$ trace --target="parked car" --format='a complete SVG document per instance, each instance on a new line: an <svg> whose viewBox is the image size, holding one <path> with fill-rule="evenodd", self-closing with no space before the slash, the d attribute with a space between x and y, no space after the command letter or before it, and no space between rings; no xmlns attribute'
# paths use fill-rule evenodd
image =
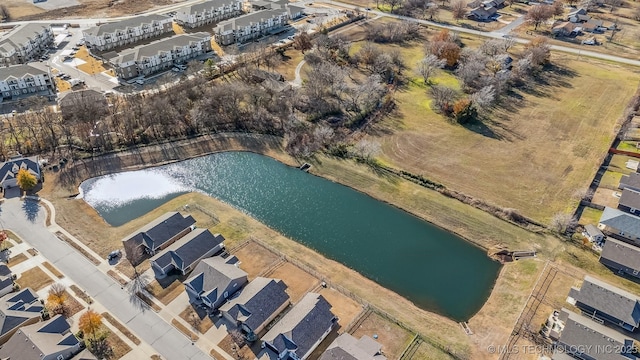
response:
<svg viewBox="0 0 640 360"><path fill-rule="evenodd" d="M119 249L117 250L115 250L109 253L107 257L107 260L113 260L119 258L122 254L121 250Z"/></svg>
<svg viewBox="0 0 640 360"><path fill-rule="evenodd" d="M172 67L172 71L177 72L181 72L182 70L176 67L174 67L173 69Z"/></svg>
<svg viewBox="0 0 640 360"><path fill-rule="evenodd" d="M145 81L144 83L144 80L139 80L141 79L135 81L135 83L137 83L139 85L144 85Z"/></svg>

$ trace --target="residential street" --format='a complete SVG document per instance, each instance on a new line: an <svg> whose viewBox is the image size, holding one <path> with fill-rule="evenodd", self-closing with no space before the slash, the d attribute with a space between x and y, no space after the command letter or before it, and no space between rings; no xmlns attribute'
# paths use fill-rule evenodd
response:
<svg viewBox="0 0 640 360"><path fill-rule="evenodd" d="M30 243L65 275L76 283L95 299L108 309L111 314L127 325L145 341L153 347L164 359L169 360L195 359L210 360L210 356L204 353L192 344L190 340L171 325L164 321L153 310L142 310L139 305L130 302L129 293L114 280L99 270L83 256L65 242L60 240L45 227L46 212L38 202L31 200L22 201L18 198L12 198L4 201L0 206L0 227L11 230Z"/></svg>

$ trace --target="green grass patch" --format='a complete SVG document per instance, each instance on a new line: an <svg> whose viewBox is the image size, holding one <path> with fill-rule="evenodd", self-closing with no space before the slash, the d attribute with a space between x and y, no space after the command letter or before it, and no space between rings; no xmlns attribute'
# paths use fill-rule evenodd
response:
<svg viewBox="0 0 640 360"><path fill-rule="evenodd" d="M585 207L579 220L579 224L583 225L594 224L598 224L600 218L603 212L604 211L598 210L593 208Z"/></svg>
<svg viewBox="0 0 640 360"><path fill-rule="evenodd" d="M602 177L599 186L605 188L614 190L617 189L621 178L624 174L621 173L616 171L606 171Z"/></svg>
<svg viewBox="0 0 640 360"><path fill-rule="evenodd" d="M626 175L635 171L628 168L626 166L627 161L639 161L640 159L635 158L630 156L616 154L612 156L612 158L609 164L609 170L615 171Z"/></svg>
<svg viewBox="0 0 640 360"><path fill-rule="evenodd" d="M618 150L633 152L640 153L640 148L639 150L637 146L638 142L634 141L621 141L617 147Z"/></svg>

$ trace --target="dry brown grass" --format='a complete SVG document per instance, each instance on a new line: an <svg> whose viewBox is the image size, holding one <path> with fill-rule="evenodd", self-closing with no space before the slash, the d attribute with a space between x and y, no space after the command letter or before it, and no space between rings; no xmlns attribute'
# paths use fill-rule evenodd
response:
<svg viewBox="0 0 640 360"><path fill-rule="evenodd" d="M273 70L283 75L285 81L293 81L295 78L295 72L296 66L305 58L301 51L292 48L288 48L284 53L282 60ZM304 65L301 71L301 77L304 73Z"/></svg>
<svg viewBox="0 0 640 360"><path fill-rule="evenodd" d="M88 295L76 285L71 285L70 288L74 293L77 297L81 298L85 303L89 304L89 305L93 303L93 302L92 298Z"/></svg>
<svg viewBox="0 0 640 360"><path fill-rule="evenodd" d="M322 288L317 292L321 295L332 305L331 311L338 317L339 323L343 330L347 326L363 311L363 306L354 300L331 288Z"/></svg>
<svg viewBox="0 0 640 360"><path fill-rule="evenodd" d="M38 255L38 251L34 248L29 248L31 249L27 249L27 253L28 253L33 257Z"/></svg>
<svg viewBox="0 0 640 360"><path fill-rule="evenodd" d="M391 166L424 176L454 189L505 208L513 208L525 215L545 223L557 212L571 211L577 203L572 197L576 190L587 188L614 135L615 125L635 88L640 70L588 60L577 61L572 56L554 55L551 59L556 68L545 73L546 84L535 84L535 93L516 91L522 100L507 99L508 105L495 110L490 120L471 126L461 126L447 120L432 110L426 88L419 80L396 93L398 108L397 114L383 121L374 132L372 138L382 144L381 160ZM385 46L404 52L409 68L415 65L416 53L422 57L422 43L412 47ZM433 81L458 88L458 81L447 73L441 72ZM521 176L534 173L538 176Z"/></svg>
<svg viewBox="0 0 640 360"><path fill-rule="evenodd" d="M206 311L199 309L194 309L194 306L188 305L179 315L180 317L193 326L196 325L195 328L199 333L203 334L207 332L213 325L212 320L207 316Z"/></svg>
<svg viewBox="0 0 640 360"><path fill-rule="evenodd" d="M161 307L159 306L148 297L144 294L140 292L139 291L136 295L141 300L148 306L156 312L159 312L161 309Z"/></svg>
<svg viewBox="0 0 640 360"><path fill-rule="evenodd" d="M133 334L132 334L128 328L123 325L117 320L109 313L108 312L104 312L101 314L104 319L121 332L131 341L136 345L140 345L141 341Z"/></svg>
<svg viewBox="0 0 640 360"><path fill-rule="evenodd" d="M116 271L112 270L108 270L107 273L107 274L115 280L122 285L126 285L127 283L127 281L120 276Z"/></svg>
<svg viewBox="0 0 640 360"><path fill-rule="evenodd" d="M196 334L191 331L185 326L182 323L175 319L172 319L171 324L175 327L182 333L193 341L197 341L199 338Z"/></svg>
<svg viewBox="0 0 640 360"><path fill-rule="evenodd" d="M113 359L119 359L121 358L132 350L130 346L125 343L118 335L110 331L106 339L111 348L113 352Z"/></svg>
<svg viewBox="0 0 640 360"><path fill-rule="evenodd" d="M21 274L16 281L17 284L19 284L20 288L24 288L29 287L35 291L37 291L53 283L55 281L48 276L43 270L38 267L35 267L26 271Z"/></svg>
<svg viewBox="0 0 640 360"><path fill-rule="evenodd" d="M58 278L63 278L64 276L61 272L50 263L45 261L41 264L55 276Z"/></svg>
<svg viewBox="0 0 640 360"><path fill-rule="evenodd" d="M250 346L243 342L241 344L237 344L231 336L232 335L228 335L217 345L228 354L235 358L242 359L255 359L261 350L260 347L259 341L255 342Z"/></svg>
<svg viewBox="0 0 640 360"><path fill-rule="evenodd" d="M233 253L235 254L241 262L240 267L243 270L248 273L248 280L251 281L266 269L268 269L281 259L277 255L255 242L250 242L250 243Z"/></svg>
<svg viewBox="0 0 640 360"><path fill-rule="evenodd" d="M283 265L276 267L274 271L270 272L266 276L271 278L282 279L287 286L287 291L291 298L291 302L295 304L309 291L320 285L320 280L296 266L286 261Z"/></svg>
<svg viewBox="0 0 640 360"><path fill-rule="evenodd" d="M21 253L13 257L9 258L9 260L7 264L10 267L14 266L28 259L26 255L23 253Z"/></svg>
<svg viewBox="0 0 640 360"><path fill-rule="evenodd" d="M166 278L161 280L161 282L155 279L149 283L149 284L146 288L147 291L162 303L165 305L167 305L177 297L184 291L184 287L182 283L186 278L185 276L181 276L171 275Z"/></svg>
<svg viewBox="0 0 640 360"><path fill-rule="evenodd" d="M71 89L71 84L67 81L61 79L57 77L55 77L54 80L57 90L60 92L70 91Z"/></svg>
<svg viewBox="0 0 640 360"><path fill-rule="evenodd" d="M412 340L414 335L396 324L375 313L370 313L351 334L358 339L364 335L371 337L377 336L376 341L380 343L386 356L390 359L397 359Z"/></svg>
<svg viewBox="0 0 640 360"><path fill-rule="evenodd" d="M66 299L65 303L66 309L65 316L67 317L71 317L86 308L74 297L67 291L65 289Z"/></svg>
<svg viewBox="0 0 640 360"><path fill-rule="evenodd" d="M85 63L77 66L77 69L91 75L97 74L107 70L104 66L101 61L91 56L87 50L86 46L82 46L78 51L74 57L82 60L86 62Z"/></svg>
<svg viewBox="0 0 640 360"><path fill-rule="evenodd" d="M9 230L3 230L8 237L8 238L13 240L17 243L19 244L22 243L22 239L16 235L16 234Z"/></svg>
<svg viewBox="0 0 640 360"><path fill-rule="evenodd" d="M71 246L77 251L79 252L95 265L96 265L100 264L100 260L96 259L95 257L82 247L80 246L74 241L69 238L64 234L60 232L56 232L56 236L60 239L64 241Z"/></svg>

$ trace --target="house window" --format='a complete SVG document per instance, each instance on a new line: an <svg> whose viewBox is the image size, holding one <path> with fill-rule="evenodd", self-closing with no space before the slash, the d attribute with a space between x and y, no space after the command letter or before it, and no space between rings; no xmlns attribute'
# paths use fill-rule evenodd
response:
<svg viewBox="0 0 640 360"><path fill-rule="evenodd" d="M633 213L634 213L638 210L634 208L630 208L630 212Z"/></svg>
<svg viewBox="0 0 640 360"><path fill-rule="evenodd" d="M225 299L228 298L228 293L226 290L223 294L223 296Z"/></svg>
<svg viewBox="0 0 640 360"><path fill-rule="evenodd" d="M58 355L56 359L59 360L64 360L64 356L62 355Z"/></svg>

